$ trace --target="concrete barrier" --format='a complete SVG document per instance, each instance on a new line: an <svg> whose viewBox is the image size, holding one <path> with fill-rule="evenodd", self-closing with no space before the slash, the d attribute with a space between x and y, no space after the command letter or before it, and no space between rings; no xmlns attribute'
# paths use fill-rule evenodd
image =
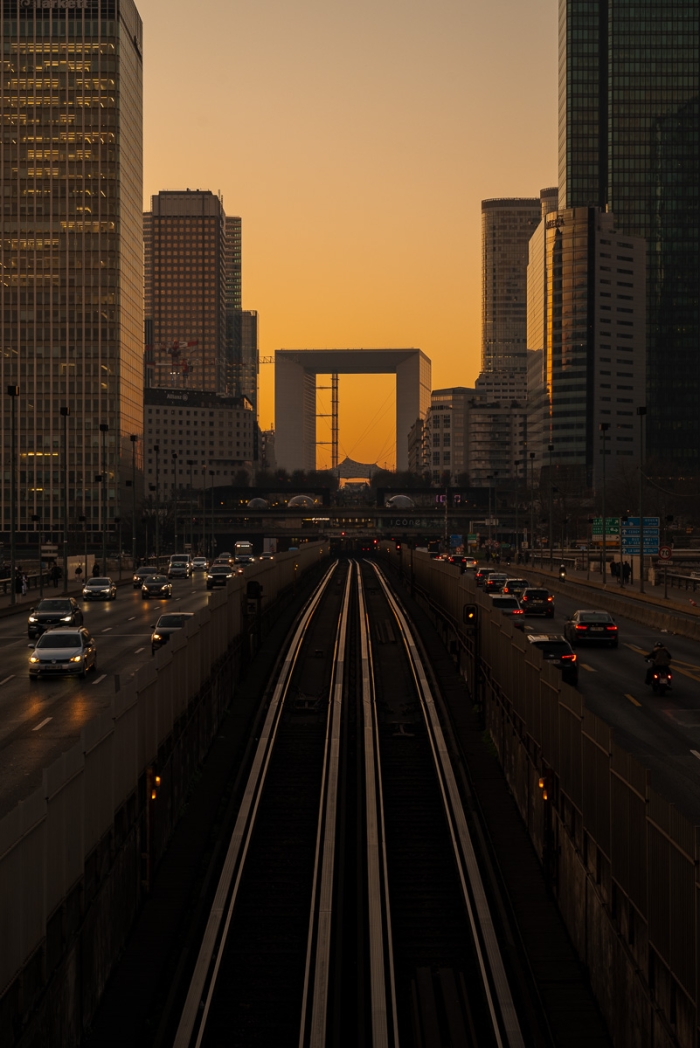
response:
<svg viewBox="0 0 700 1048"><path fill-rule="evenodd" d="M278 554L273 562L259 562L211 596L208 604L113 697L111 708L97 715L82 728L80 740L44 771L42 785L0 821L0 1045L78 1045L95 1010L108 977L181 810L192 776L200 765L234 696L239 663L250 655L236 646L250 624L245 586L252 579L263 583L262 610L271 608L278 596L329 555L327 543L308 543L295 552Z"/></svg>
<svg viewBox="0 0 700 1048"><path fill-rule="evenodd" d="M604 1015L617 1048L697 1048L700 985L700 831L650 786L650 772L614 741L611 727L588 710L580 693L566 684L507 618L493 609L470 575L411 550L398 553L390 546L386 553L454 648L473 701L483 709L484 719L517 804ZM464 604L477 605L478 629L469 631L463 622Z"/></svg>

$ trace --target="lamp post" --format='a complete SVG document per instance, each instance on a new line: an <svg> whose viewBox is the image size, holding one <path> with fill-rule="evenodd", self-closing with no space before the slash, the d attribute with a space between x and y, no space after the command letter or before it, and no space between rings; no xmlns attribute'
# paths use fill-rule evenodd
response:
<svg viewBox="0 0 700 1048"><path fill-rule="evenodd" d="M63 505L63 594L68 593L68 448L67 427L71 409L67 406L62 406L59 413L63 419L63 491L62 495Z"/></svg>
<svg viewBox="0 0 700 1048"><path fill-rule="evenodd" d="M19 396L20 389L19 385L8 385L7 392L11 400L11 495L10 544L11 606L16 604L16 527L17 505L17 445L16 422L16 401Z"/></svg>
<svg viewBox="0 0 700 1048"><path fill-rule="evenodd" d="M139 437L135 434L131 434L130 439L132 446L132 479L131 483L132 487L132 550L133 570L136 571L137 565L136 540L136 448Z"/></svg>
<svg viewBox="0 0 700 1048"><path fill-rule="evenodd" d="M160 449L159 445L154 445L153 449L155 456L156 479L155 492L155 545L156 569L159 569L160 541L160 536L159 517L160 513L159 492L159 455Z"/></svg>
<svg viewBox="0 0 700 1048"><path fill-rule="evenodd" d="M80 515L78 519L83 526L84 536L84 559L85 567L84 571L85 583L88 579L88 540L87 519L85 515Z"/></svg>
<svg viewBox="0 0 700 1048"><path fill-rule="evenodd" d="M533 553L533 565L534 563L534 461L536 456L535 452L529 452L530 464L531 481L530 488L530 533L529 546Z"/></svg>
<svg viewBox="0 0 700 1048"><path fill-rule="evenodd" d="M194 460L188 459L187 464L189 467L189 492L188 505L190 521L190 553L192 557L195 551L194 534L193 508L192 504L193 498L193 472Z"/></svg>
<svg viewBox="0 0 700 1048"><path fill-rule="evenodd" d="M607 581L607 567L606 558L607 554L606 541L606 446L607 432L610 427L610 423L599 423L599 429L602 434L603 447L602 484L602 563L601 567L602 577L602 585L605 586Z"/></svg>
<svg viewBox="0 0 700 1048"><path fill-rule="evenodd" d="M640 442L639 453L639 519L640 523L639 530L640 556L640 593L645 593L644 578L644 471L644 419L647 412L647 407L642 405L636 408L636 412L639 419L640 427L639 438Z"/></svg>
<svg viewBox="0 0 700 1048"><path fill-rule="evenodd" d="M554 447L553 443L548 443L549 461L549 551L549 563L550 571L553 571L553 453Z"/></svg>
<svg viewBox="0 0 700 1048"><path fill-rule="evenodd" d="M121 517L115 517L113 522L117 525L118 531L118 577L121 582L122 576L122 552L121 547L122 543L121 532Z"/></svg>
<svg viewBox="0 0 700 1048"><path fill-rule="evenodd" d="M96 485L102 485L103 481L103 474L96 474L94 479ZM96 558L93 563L93 570L96 563ZM105 566L103 564L103 569Z"/></svg>
<svg viewBox="0 0 700 1048"><path fill-rule="evenodd" d="M178 543L177 534L178 497L177 476L178 456L176 452L172 452L172 457L174 480L173 486L174 518L174 543L173 552L177 554L177 547Z"/></svg>
<svg viewBox="0 0 700 1048"><path fill-rule="evenodd" d="M106 436L110 426L106 423L100 423L99 429L102 435L102 567L103 573L106 573L107 547L107 486Z"/></svg>
<svg viewBox="0 0 700 1048"><path fill-rule="evenodd" d="M516 561L520 551L519 530L519 494L518 489L520 460L515 460L515 545Z"/></svg>
<svg viewBox="0 0 700 1048"><path fill-rule="evenodd" d="M211 530L210 559L214 558L215 543L214 530L214 495L213 491L214 481L213 483L214 474L214 470L209 470L210 482L211 519Z"/></svg>
<svg viewBox="0 0 700 1048"><path fill-rule="evenodd" d="M40 599L43 598L43 582L42 559L42 548L41 533L37 527L37 524L40 520L40 514L32 514L31 519L34 524L35 533L38 532L38 539L37 548L38 556L39 578Z"/></svg>

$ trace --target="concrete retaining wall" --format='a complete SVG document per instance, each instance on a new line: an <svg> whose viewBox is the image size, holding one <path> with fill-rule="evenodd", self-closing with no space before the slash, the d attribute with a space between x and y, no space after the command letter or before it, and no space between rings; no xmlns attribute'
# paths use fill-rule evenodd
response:
<svg viewBox="0 0 700 1048"><path fill-rule="evenodd" d="M328 545L314 543L255 566L210 597L209 603L149 662L142 666L134 681L115 695L110 709L96 716L82 729L80 741L44 771L42 786L0 821L0 1045L25 1048L78 1045L94 1013L116 957L121 950L157 863L163 854L195 772L206 755L226 709L234 699L240 664L248 659L249 627L245 585L252 577L263 584L262 608L268 608L305 573L328 557Z"/></svg>
<svg viewBox="0 0 700 1048"><path fill-rule="evenodd" d="M496 612L468 574L461 576L456 568L410 550L397 554L391 546L387 552L458 652L459 662L474 701L480 704L506 776L579 955L589 971L591 984L618 1048L698 1048L698 1020L700 936L700 832L650 787L648 771L613 741L611 728L587 709L580 693L562 682L559 674L501 613ZM463 626L464 604L477 604L479 625L474 633Z"/></svg>

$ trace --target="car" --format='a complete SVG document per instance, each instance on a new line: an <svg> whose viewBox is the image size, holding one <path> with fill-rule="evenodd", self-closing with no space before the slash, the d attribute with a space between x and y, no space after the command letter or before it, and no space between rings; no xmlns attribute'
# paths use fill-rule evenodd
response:
<svg viewBox="0 0 700 1048"><path fill-rule="evenodd" d="M488 576L492 573L494 569L478 568L475 572L475 582L478 587L483 587Z"/></svg>
<svg viewBox="0 0 700 1048"><path fill-rule="evenodd" d="M271 552L263 552L259 557L260 561L274 561L274 554Z"/></svg>
<svg viewBox="0 0 700 1048"><path fill-rule="evenodd" d="M147 577L159 574L157 567L145 566L137 569L133 575L133 585L134 589L140 589Z"/></svg>
<svg viewBox="0 0 700 1048"><path fill-rule="evenodd" d="M142 600L155 599L168 599L172 598L172 585L166 576L161 574L149 576L144 581L141 590Z"/></svg>
<svg viewBox="0 0 700 1048"><path fill-rule="evenodd" d="M540 614L548 618L553 618L555 610L554 605L554 599L547 589L535 587L527 587L520 596L520 603L525 615L531 615Z"/></svg>
<svg viewBox="0 0 700 1048"><path fill-rule="evenodd" d="M504 595L500 593L490 595L491 604L494 609L499 610L504 615L515 619L518 626L522 627L523 612L517 599L514 595Z"/></svg>
<svg viewBox="0 0 700 1048"><path fill-rule="evenodd" d="M501 592L507 580L508 576L504 573L491 572L485 580L483 586L484 592L488 593Z"/></svg>
<svg viewBox="0 0 700 1048"><path fill-rule="evenodd" d="M206 571L208 567L208 561L206 557L202 556L197 556L193 558L192 567L193 571L199 571L203 570Z"/></svg>
<svg viewBox="0 0 700 1048"><path fill-rule="evenodd" d="M151 645L152 653L169 641L171 634L184 627L195 613L179 612L178 613L166 614L160 616L156 623L152 625Z"/></svg>
<svg viewBox="0 0 700 1048"><path fill-rule="evenodd" d="M117 593L117 588L115 583L108 577L97 577L89 580L83 588L82 595L84 600L112 600L116 599Z"/></svg>
<svg viewBox="0 0 700 1048"><path fill-rule="evenodd" d="M565 633L573 647L582 643L603 643L616 649L619 645L618 628L609 612L599 610L577 610L565 624Z"/></svg>
<svg viewBox="0 0 700 1048"><path fill-rule="evenodd" d="M234 558L227 554L223 554L216 557L213 562L211 566L217 565L218 566L227 566L232 567L234 563Z"/></svg>
<svg viewBox="0 0 700 1048"><path fill-rule="evenodd" d="M70 626L81 626L83 622L83 614L76 600L72 598L42 599L35 608L31 608L28 620L28 638L32 639L39 636L48 629L65 625Z"/></svg>
<svg viewBox="0 0 700 1048"><path fill-rule="evenodd" d="M179 559L171 558L168 569L168 578L189 578L192 570L189 559Z"/></svg>
<svg viewBox="0 0 700 1048"><path fill-rule="evenodd" d="M575 686L578 682L578 668L577 657L567 639L562 635L532 634L526 634L526 638L529 643L541 651L545 660L553 663L562 672L562 680Z"/></svg>
<svg viewBox="0 0 700 1048"><path fill-rule="evenodd" d="M229 579L233 578L234 574L234 570L229 564L224 564L216 563L209 568L207 575L206 586L208 590L212 589L216 586L226 586Z"/></svg>
<svg viewBox="0 0 700 1048"><path fill-rule="evenodd" d="M508 578L502 590L503 594L511 594L519 598L525 590L530 587L528 580L519 578Z"/></svg>
<svg viewBox="0 0 700 1048"><path fill-rule="evenodd" d="M84 678L89 669L96 670L96 645L88 630L84 627L47 630L40 636L29 658L29 678L35 679L41 676L78 675Z"/></svg>

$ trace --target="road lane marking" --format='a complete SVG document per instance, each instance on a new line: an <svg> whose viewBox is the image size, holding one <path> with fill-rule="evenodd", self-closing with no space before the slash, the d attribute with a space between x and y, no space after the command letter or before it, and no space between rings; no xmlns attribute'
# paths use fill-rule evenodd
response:
<svg viewBox="0 0 700 1048"><path fill-rule="evenodd" d="M625 696L629 701L637 707L641 707L641 703L633 696L630 694L626 693Z"/></svg>
<svg viewBox="0 0 700 1048"><path fill-rule="evenodd" d="M700 760L700 752L694 749L689 750L693 756Z"/></svg>
<svg viewBox="0 0 700 1048"><path fill-rule="evenodd" d="M92 682L93 686L98 684L103 680L105 679L106 675L107 674L103 674L97 678Z"/></svg>
<svg viewBox="0 0 700 1048"><path fill-rule="evenodd" d="M47 724L52 720L52 717L47 717L40 723L31 730L35 731L39 730Z"/></svg>
<svg viewBox="0 0 700 1048"><path fill-rule="evenodd" d="M628 649L640 654L648 654L645 650L635 645L626 642L625 645Z"/></svg>
<svg viewBox="0 0 700 1048"><path fill-rule="evenodd" d="M110 627L106 627L108 628L104 628L101 632L105 633L110 631L114 628Z"/></svg>
<svg viewBox="0 0 700 1048"><path fill-rule="evenodd" d="M597 670L593 667L589 665L584 663L580 663L581 667L586 670L590 672L597 672Z"/></svg>
<svg viewBox="0 0 700 1048"><path fill-rule="evenodd" d="M144 651L146 649L143 647L138 648L140 649L136 649L135 654L138 654Z"/></svg>
<svg viewBox="0 0 700 1048"><path fill-rule="evenodd" d="M136 616L130 616L127 621L131 621L135 620Z"/></svg>
<svg viewBox="0 0 700 1048"><path fill-rule="evenodd" d="M8 682L16 676L12 674L1 681L0 682L0 686L1 686Z"/></svg>

